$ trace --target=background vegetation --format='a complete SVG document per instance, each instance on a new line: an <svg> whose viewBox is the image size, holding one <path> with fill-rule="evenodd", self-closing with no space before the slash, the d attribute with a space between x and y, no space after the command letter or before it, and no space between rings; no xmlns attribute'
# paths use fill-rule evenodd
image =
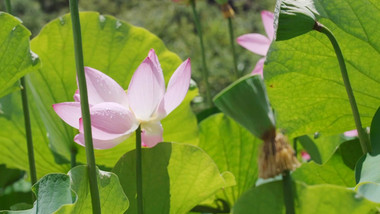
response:
<svg viewBox="0 0 380 214"><path fill-rule="evenodd" d="M204 86L201 80L201 57L198 39L193 21L193 15L190 6L185 4L178 4L168 0L115 0L111 1L97 0L81 0L80 5L80 11L97 11L102 14L109 14L134 25L144 27L162 39L168 48L177 54L183 59L190 57L192 60L193 72L192 76L200 88L200 93L204 94ZM206 55L210 72L210 79L213 96L233 81L233 64L231 56L227 21L222 15L219 4L212 0L199 0L197 3L197 8L201 18L206 49ZM56 17L68 13L68 0L11 0L15 13L22 19L24 23L32 32L32 37L36 36L39 32L42 26ZM260 15L260 11L265 10L273 11L275 0L236 0L230 2L235 11L236 15L233 21L235 33L235 37L247 33L251 33L255 32L265 34ZM235 43L237 52L238 64L238 68L241 76L252 71L257 61L260 57L239 46ZM199 96L194 102L202 102ZM5 10L4 4L1 10ZM200 109L195 106L196 110Z"/></svg>

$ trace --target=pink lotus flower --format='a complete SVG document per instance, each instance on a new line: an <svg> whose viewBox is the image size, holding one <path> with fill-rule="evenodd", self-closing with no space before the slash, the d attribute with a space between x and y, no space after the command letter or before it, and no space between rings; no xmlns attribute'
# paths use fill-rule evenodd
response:
<svg viewBox="0 0 380 214"><path fill-rule="evenodd" d="M358 135L358 133L356 129L354 130L344 132L344 135L348 137L357 137Z"/></svg>
<svg viewBox="0 0 380 214"><path fill-rule="evenodd" d="M191 76L191 64L189 58L179 66L173 74L165 92L165 83L163 73L156 54L152 48L149 53L147 58L142 62L135 72L128 87L128 92L125 92L121 86L110 77L95 69L89 67L85 67L85 71L90 109L93 141L94 148L99 149L106 149L114 147L125 140L141 125L142 133L142 145L152 147L163 140L163 129L160 121L176 108L183 100L188 90ZM66 123L79 130L79 134L75 135L74 141L84 147L84 142L83 125L81 115L79 90L74 95L75 102L65 102L52 105L55 111Z"/></svg>
<svg viewBox="0 0 380 214"><path fill-rule="evenodd" d="M303 150L302 152L301 150L301 156L303 161L306 162L310 160L311 159L311 155L310 157L309 153L307 153L307 152Z"/></svg>
<svg viewBox="0 0 380 214"><path fill-rule="evenodd" d="M261 34L254 33L250 34L245 34L237 38L237 42L238 44L256 54L258 54L265 57L261 58L257 63L252 73L253 74L259 74L263 77L263 69L266 56L267 53L274 36L274 28L273 24L274 20L274 16L272 12L266 11L262 11L261 14L263 23L267 36L267 37Z"/></svg>

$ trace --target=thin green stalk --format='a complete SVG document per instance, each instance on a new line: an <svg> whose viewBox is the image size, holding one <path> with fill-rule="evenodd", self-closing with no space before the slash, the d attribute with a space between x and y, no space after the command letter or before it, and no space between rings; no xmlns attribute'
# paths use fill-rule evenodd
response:
<svg viewBox="0 0 380 214"><path fill-rule="evenodd" d="M283 183L284 201L286 209L286 214L295 214L294 199L292 179L289 171L288 170L283 173Z"/></svg>
<svg viewBox="0 0 380 214"><path fill-rule="evenodd" d="M191 4L194 17L195 27L196 25L197 32L200 42L201 51L202 59L202 66L203 64L202 74L206 87L206 98L207 104L209 107L212 106L212 100L209 82L208 80L208 76L209 72L207 66L205 54L205 50L203 41L203 37L200 20L199 21L199 16L196 10L196 7L195 0L190 0L190 4Z"/></svg>
<svg viewBox="0 0 380 214"><path fill-rule="evenodd" d="M36 171L34 153L33 146L33 142L31 126L30 115L29 111L28 102L27 92L26 85L24 77L23 76L20 80L21 93L22 105L23 109L24 117L25 128L27 145L28 155L29 166L31 181L32 185L36 183L37 182L37 178ZM10 0L6 0L5 2L7 11L9 14L13 14L13 13Z"/></svg>
<svg viewBox="0 0 380 214"><path fill-rule="evenodd" d="M72 22L74 44L77 75L78 79L80 95L81 99L81 109L83 121L84 133L85 144L87 163L89 181L92 204L92 209L93 213L101 213L101 210L99 192L97 182L97 177L95 160L93 147L89 106L88 99L87 91L86 82L84 71L83 54L82 47L81 32L79 15L78 4L78 0L69 0L70 10Z"/></svg>
<svg viewBox="0 0 380 214"><path fill-rule="evenodd" d="M9 14L13 14L10 0L5 0L5 3L6 9Z"/></svg>
<svg viewBox="0 0 380 214"><path fill-rule="evenodd" d="M297 157L297 142L298 138L297 137L293 139L293 147L295 156Z"/></svg>
<svg viewBox="0 0 380 214"><path fill-rule="evenodd" d="M29 165L31 180L32 185L36 183L37 182L37 178L36 171L34 154L32 134L30 117L28 105L28 100L26 86L25 81L23 76L20 80L21 89L22 107L23 105L24 118L26 135L27 145L28 155Z"/></svg>
<svg viewBox="0 0 380 214"><path fill-rule="evenodd" d="M359 112L353 92L349 79L344 59L340 48L337 41L334 36L332 32L326 27L320 23L316 22L314 29L326 35L329 39L333 47L339 62L341 73L346 90L348 96L352 111L354 119L360 142L363 153L366 154L367 152L371 152L371 147L369 143L369 140L363 128L362 129L362 125Z"/></svg>
<svg viewBox="0 0 380 214"><path fill-rule="evenodd" d="M232 19L230 16L228 19L229 34L230 38L231 49L233 57L234 71L235 79L238 79L239 77L239 75L237 65L237 60L235 48L234 42L235 44L235 39L234 35Z"/></svg>
<svg viewBox="0 0 380 214"><path fill-rule="evenodd" d="M139 214L143 214L143 203L142 184L142 160L141 141L141 128L140 125L136 131L136 180L137 200L137 213Z"/></svg>
<svg viewBox="0 0 380 214"><path fill-rule="evenodd" d="M71 168L74 168L76 165L76 158L77 152L76 148L72 148L70 152L71 156L71 160L70 158L71 162Z"/></svg>

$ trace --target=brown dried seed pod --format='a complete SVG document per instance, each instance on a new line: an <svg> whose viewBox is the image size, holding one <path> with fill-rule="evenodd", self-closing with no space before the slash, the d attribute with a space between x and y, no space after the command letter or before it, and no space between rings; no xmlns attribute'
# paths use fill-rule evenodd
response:
<svg viewBox="0 0 380 214"><path fill-rule="evenodd" d="M259 177L265 179L274 177L282 173L287 170L292 171L301 165L300 164L294 154L295 154L294 150L289 144L287 139L284 135L280 133L276 133L274 129L264 135L263 138L264 142L262 147L262 151L259 158Z"/></svg>
<svg viewBox="0 0 380 214"><path fill-rule="evenodd" d="M234 13L235 15L233 8L229 5L231 4L225 3L227 4L223 4L221 7L222 12L224 17L226 18L230 18L234 17Z"/></svg>

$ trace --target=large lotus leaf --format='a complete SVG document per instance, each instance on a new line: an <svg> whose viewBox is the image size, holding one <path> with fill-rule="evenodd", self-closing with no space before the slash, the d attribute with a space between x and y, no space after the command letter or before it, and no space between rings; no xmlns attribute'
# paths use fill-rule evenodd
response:
<svg viewBox="0 0 380 214"><path fill-rule="evenodd" d="M14 92L0 99L0 122L1 126L0 133L0 163L5 163L10 168L17 168L29 172L29 167L27 147L25 135L25 131L23 114L21 100L20 92ZM31 120L33 139L35 160L37 176L39 178L48 173L53 172L62 172L66 173L70 168L68 164L58 165L55 162L53 154L49 148L45 129L37 114L37 111L35 106L33 100L30 100Z"/></svg>
<svg viewBox="0 0 380 214"><path fill-rule="evenodd" d="M221 171L229 171L235 176L236 182L236 186L225 188L216 195L216 199L221 199L229 203L230 208L240 196L240 195L253 186L258 176L258 157L261 146L261 140L255 137L246 129L228 117L221 113L209 117L200 123L200 140L199 147L203 149L215 162Z"/></svg>
<svg viewBox="0 0 380 214"><path fill-rule="evenodd" d="M312 161L307 163L305 163L292 174L293 178L298 181L302 181L309 185L322 184L331 184L349 187L352 187L356 185L355 180L355 172L343 163L342 158L339 152L337 152L329 159L327 163L320 165Z"/></svg>
<svg viewBox="0 0 380 214"><path fill-rule="evenodd" d="M20 20L4 12L0 12L0 83L0 97L20 88L18 84L15 84L18 80L20 78L25 75L25 74L34 70L40 65L37 55L36 55L30 51L30 47L29 38L31 34L27 28L23 26Z"/></svg>
<svg viewBox="0 0 380 214"><path fill-rule="evenodd" d="M338 186L330 185L329 184L308 186L302 183L296 182L295 185L296 192L295 205L295 213L302 213L314 214L325 213L350 213L355 214L374 213L380 205L372 202L360 196L353 190ZM283 185L281 181L264 184L251 189L247 192L238 200L233 209L232 214L239 214L254 213L263 214L269 213L274 214L280 214L285 213L285 208L283 196Z"/></svg>
<svg viewBox="0 0 380 214"><path fill-rule="evenodd" d="M271 103L276 111L278 126L287 129L291 136L298 136L306 134L311 134L317 131L327 134L336 134L345 131L355 129L354 122L350 106L341 75L338 62L331 44L325 35L314 31L292 39L273 43L269 51L264 69L264 75L268 89L268 93ZM369 127L372 117L380 104L380 74L378 70L380 63L380 30L378 26L380 19L380 1L356 0L314 0L315 7L320 16L318 20L332 31L341 47L364 127Z"/></svg>
<svg viewBox="0 0 380 214"><path fill-rule="evenodd" d="M41 117L49 133L51 146L53 150L68 159L70 158L70 150L78 149L78 161L85 161L83 147L77 148L72 139L77 131L65 124L54 112L51 105L60 102L73 101L73 95L76 89L75 66L71 22L68 14L47 24L32 42L32 50L39 54L43 65L41 69L33 74L31 83L35 86L33 92L34 96L37 101ZM82 33L84 60L84 64L102 71L117 81L123 88L127 88L132 75L138 66L147 55L151 48L155 49L163 69L165 80L168 81L171 75L181 62L177 55L167 50L162 41L149 32L141 28L132 26L113 17L100 15L94 12L85 12L80 14ZM165 140L193 143L197 144L197 132L196 117L192 114L189 104L190 100L197 92L192 90L188 95L185 102L163 121L164 135ZM97 163L111 167L121 157L110 152L96 151ZM134 147L127 143L123 143L115 149L122 154ZM109 157L103 161L104 156Z"/></svg>
<svg viewBox="0 0 380 214"><path fill-rule="evenodd" d="M219 171L213 160L203 151L199 148L193 145L176 143L161 143L152 148L144 148L142 151L142 164L144 213L148 214L171 213L179 214L188 212L195 206L217 192L220 189L229 185ZM123 156L114 167L113 172L117 174L120 179L120 182L126 194L130 201L130 207L126 213L137 213L136 206L136 172L135 150L132 150Z"/></svg>
<svg viewBox="0 0 380 214"><path fill-rule="evenodd" d="M114 214L122 213L128 209L129 203L128 199L124 193L119 181L118 177L113 173L99 170L97 170L97 178L102 212L107 213L116 213ZM65 205L59 209L56 213L62 214L67 213L73 214L90 213L92 212L91 195L90 193L87 169L88 166L82 165L74 168L70 170L69 174L71 181L71 189L77 194L78 198L75 204L71 204Z"/></svg>
<svg viewBox="0 0 380 214"><path fill-rule="evenodd" d="M52 213L65 204L71 204L75 203L77 197L75 193L71 190L70 185L70 177L65 174L50 174L41 178L32 188L36 196L36 200L32 209L20 211L4 211L1 213L28 214Z"/></svg>

